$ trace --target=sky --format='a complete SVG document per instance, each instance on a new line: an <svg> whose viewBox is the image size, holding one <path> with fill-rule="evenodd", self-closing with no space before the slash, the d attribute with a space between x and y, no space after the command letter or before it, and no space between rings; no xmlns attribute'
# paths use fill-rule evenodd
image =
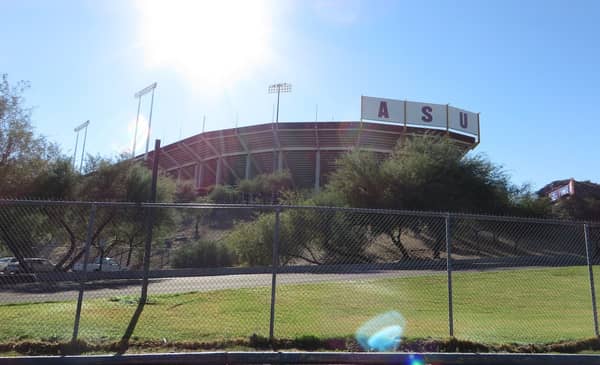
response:
<svg viewBox="0 0 600 365"><path fill-rule="evenodd" d="M571 178L600 182L600 118L597 110L600 97L600 1L480 1L288 0L272 1L36 0L0 0L0 74L6 73L12 83L27 79L32 87L25 94L27 105L33 107L32 121L37 132L60 144L65 155L73 154L75 143L74 127L90 119L85 153L113 156L132 149L137 106L133 93L156 81L150 141L159 137L164 145L201 132L204 118L206 131L272 121L275 96L267 93L269 83L291 82L292 92L281 96L280 121L314 121L318 107L317 120L360 120L360 95L454 105L481 114L481 143L474 151L503 166L516 184L530 183L536 189L553 180ZM136 153L143 152L151 99L149 94L142 101Z"/></svg>

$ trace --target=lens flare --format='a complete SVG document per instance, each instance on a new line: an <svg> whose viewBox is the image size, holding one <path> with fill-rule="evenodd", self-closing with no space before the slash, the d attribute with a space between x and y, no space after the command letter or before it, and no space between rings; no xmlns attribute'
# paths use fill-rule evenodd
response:
<svg viewBox="0 0 600 365"><path fill-rule="evenodd" d="M376 351L380 352L389 351L395 351L400 344L402 335L405 327L405 321L402 315L395 311L391 311L377 316L363 324L355 333L355 337L363 349L367 351Z"/></svg>
<svg viewBox="0 0 600 365"><path fill-rule="evenodd" d="M426 365L424 359L417 355L410 355L410 360L409 364L412 365Z"/></svg>

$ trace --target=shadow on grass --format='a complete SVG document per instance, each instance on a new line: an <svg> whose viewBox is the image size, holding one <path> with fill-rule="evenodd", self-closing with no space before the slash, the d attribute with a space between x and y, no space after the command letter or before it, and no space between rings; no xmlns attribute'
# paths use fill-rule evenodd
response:
<svg viewBox="0 0 600 365"><path fill-rule="evenodd" d="M4 285L0 286L0 292L5 293L17 293L21 294L25 293L29 294L52 293L56 293L72 291L78 291L81 284L75 281L67 282L36 281L38 282L27 283L23 283L15 285ZM120 289L132 286L136 289L141 288L142 283L142 279L126 279L122 280L112 280L90 281L85 284L85 291L88 292L96 290L111 289ZM163 282L163 280L152 279L153 283Z"/></svg>

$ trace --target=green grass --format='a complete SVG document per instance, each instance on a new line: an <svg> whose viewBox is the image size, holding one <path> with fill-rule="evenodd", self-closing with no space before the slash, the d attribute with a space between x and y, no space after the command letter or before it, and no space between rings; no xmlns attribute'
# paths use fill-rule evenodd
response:
<svg viewBox="0 0 600 365"><path fill-rule="evenodd" d="M593 337L591 305L586 266L567 268L519 270L483 273L454 273L455 337L489 343L521 342L542 343ZM428 276L334 283L288 285L278 286L275 335L280 338L291 338L312 334L321 338L351 336L359 325L378 314L392 310L402 313L407 320L406 337L448 337L447 290L445 274ZM248 337L253 334L268 336L270 287L168 295L152 295L145 308L133 338L141 340L194 341L217 341ZM0 305L0 342L28 339L33 340L69 340L72 331L75 302L53 302L4 305ZM79 338L95 341L112 341L120 339L137 304L134 297L110 298L84 301Z"/></svg>

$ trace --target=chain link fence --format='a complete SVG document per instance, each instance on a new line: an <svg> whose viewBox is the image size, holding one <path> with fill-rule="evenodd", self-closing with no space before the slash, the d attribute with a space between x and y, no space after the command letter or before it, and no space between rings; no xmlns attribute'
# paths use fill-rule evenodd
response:
<svg viewBox="0 0 600 365"><path fill-rule="evenodd" d="M122 339L219 342L254 338L298 338L312 336L324 339L350 338L363 323L393 310L405 318L405 338L458 338L489 343L541 343L597 337L597 284L600 275L600 225L577 222L434 213L295 206L156 204L14 201L0 201L0 324L0 342L28 339L62 341L81 339L89 341L118 341Z"/></svg>
<svg viewBox="0 0 600 365"><path fill-rule="evenodd" d="M562 222L497 220L493 218L454 218L451 222L453 275L455 336L477 340L488 338L492 332L498 342L522 341L527 342L548 342L594 336L594 325L592 319L586 251L583 225Z"/></svg>

